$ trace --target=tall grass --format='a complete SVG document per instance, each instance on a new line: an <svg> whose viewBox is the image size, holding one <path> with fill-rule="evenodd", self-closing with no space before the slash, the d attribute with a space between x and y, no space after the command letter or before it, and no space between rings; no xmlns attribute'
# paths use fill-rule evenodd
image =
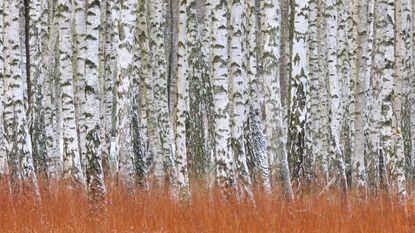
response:
<svg viewBox="0 0 415 233"><path fill-rule="evenodd" d="M105 209L100 217L94 217L89 201L82 191L66 189L64 184L60 183L41 185L42 200L40 204L36 204L31 198L21 194L11 196L7 185L1 184L0 201L0 232L77 232L81 233L96 232L207 232L314 232L322 233L327 232L383 232L387 233L400 232L415 232L415 210L411 200L406 207L401 206L397 200L383 197L371 197L366 201L362 201L353 194L349 194L349 208L345 207L338 192L331 191L318 198L311 194L298 198L293 205L286 203L282 197L278 195L269 196L261 192L256 192L255 203L223 200L216 191L210 196L201 191L194 191L191 202L173 202L165 192L155 191L137 192L133 195L129 195L120 188L113 185L108 186Z"/></svg>

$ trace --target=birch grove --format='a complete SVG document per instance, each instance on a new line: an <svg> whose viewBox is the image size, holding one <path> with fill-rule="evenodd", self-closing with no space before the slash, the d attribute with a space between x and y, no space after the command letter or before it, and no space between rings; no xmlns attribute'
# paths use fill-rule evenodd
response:
<svg viewBox="0 0 415 233"><path fill-rule="evenodd" d="M314 191L318 197L335 186L345 194L356 191L361 199L384 192L397 197L404 203L413 195L409 186L415 177L415 5L412 0L336 0L291 0L180 0L176 1L148 0L101 1L97 0L47 1L0 0L0 179L9 179L13 192L30 192L41 201L38 182L44 179L49 185L62 179L68 186L84 187L93 202L104 203L108 185L124 185L131 196L139 189L156 189L169 192L173 199L190 200L193 192L201 188L211 194L217 188L224 197L254 201L256 192L263 189L269 196L280 191L289 202L294 202L297 197Z"/></svg>

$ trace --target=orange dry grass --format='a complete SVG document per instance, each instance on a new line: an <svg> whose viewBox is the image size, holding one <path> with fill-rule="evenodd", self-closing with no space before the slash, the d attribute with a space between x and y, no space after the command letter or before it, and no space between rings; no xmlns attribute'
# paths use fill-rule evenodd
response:
<svg viewBox="0 0 415 233"><path fill-rule="evenodd" d="M97 225L88 201L82 192L66 190L62 184L55 184L48 189L41 185L42 203L37 206L33 204L33 200L22 195L11 198L7 189L3 184L0 196L0 232L77 232L81 233L96 232L207 232L314 232L322 233L327 232L388 232L415 232L415 212L412 204L408 204L406 210L395 200L389 200L385 198L370 198L365 204L350 193L349 199L350 209L345 208L337 192L331 192L318 199L311 195L297 199L293 206L288 205L280 196L269 197L263 193L258 193L255 198L256 207L249 203L239 203L232 201L225 201L215 194L211 197L202 192L194 192L192 202L174 203L166 193L153 191L129 195L114 186L108 187L106 213Z"/></svg>

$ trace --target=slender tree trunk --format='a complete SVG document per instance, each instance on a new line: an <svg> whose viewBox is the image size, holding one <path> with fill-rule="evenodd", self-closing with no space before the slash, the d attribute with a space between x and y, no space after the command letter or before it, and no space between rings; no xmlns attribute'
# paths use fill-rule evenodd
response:
<svg viewBox="0 0 415 233"><path fill-rule="evenodd" d="M228 60L230 87L230 99L231 135L231 144L234 156L236 160L236 170L239 190L244 197L253 200L253 196L251 184L252 183L247 164L247 156L245 148L245 139L244 130L247 119L247 90L248 92L247 83L246 56L246 38L245 36L246 20L245 8L246 2L245 0L240 0L238 1L229 1L230 8L229 35L229 62Z"/></svg>
<svg viewBox="0 0 415 233"><path fill-rule="evenodd" d="M58 110L56 103L59 99L55 89L58 84L56 81L55 73L58 61L57 56L58 46L58 33L59 27L58 22L58 18L53 15L51 15L49 20L51 25L49 29L49 39L45 54L46 68L46 75L43 87L45 97L43 103L45 114L46 147L47 156L46 157L46 162L38 163L39 167L45 166L47 176L51 181L61 176L63 164L60 155L60 137L58 129L60 126L58 123L59 108ZM49 11L54 8L50 5L49 6Z"/></svg>
<svg viewBox="0 0 415 233"><path fill-rule="evenodd" d="M74 98L73 81L72 62L71 58L72 52L72 46L71 19L70 15L72 7L68 1L60 0L58 2L58 15L57 13L59 28L59 40L58 45L59 51L59 77L61 88L61 93L63 125L63 156L64 160L63 167L63 177L66 179L71 179L80 184L85 184L85 179L82 170L79 150L78 145L78 140L76 126L75 111Z"/></svg>
<svg viewBox="0 0 415 233"><path fill-rule="evenodd" d="M347 192L347 182L344 159L340 146L341 118L341 99L340 86L341 76L338 75L337 70L337 51L336 49L338 45L337 36L338 24L337 20L338 14L335 0L330 0L326 2L325 15L327 22L326 28L327 32L327 54L328 58L327 63L327 71L326 75L328 86L328 93L330 98L329 103L329 138L331 147L330 151L337 173L336 175L339 179L341 188L343 192Z"/></svg>
<svg viewBox="0 0 415 233"><path fill-rule="evenodd" d="M266 192L271 192L270 173L269 165L266 148L266 143L263 131L261 125L261 108L259 102L259 96L258 89L259 87L257 69L257 59L256 32L257 24L255 8L255 0L247 0L246 9L247 18L246 37L247 40L246 45L246 54L248 89L248 116L245 133L246 135L246 141L248 165L250 169L252 180L261 180L261 185ZM257 174L259 174L259 179L255 178Z"/></svg>
<svg viewBox="0 0 415 233"><path fill-rule="evenodd" d="M84 87L85 103L81 105L82 112L85 118L85 135L86 147L87 169L87 179L88 189L91 199L99 203L103 200L105 193L104 177L102 163L102 153L100 139L100 113L99 109L100 101L98 66L99 60L98 56L99 46L100 8L100 0L96 0L91 2L87 2L86 15L86 48L85 71L85 80Z"/></svg>
<svg viewBox="0 0 415 233"><path fill-rule="evenodd" d="M292 41L291 67L290 82L289 118L288 139L288 154L289 160L293 162L292 168L293 170L293 176L298 186L302 182L300 181L301 177L306 175L305 170L306 165L305 162L306 158L305 149L305 125L307 117L306 100L307 85L309 68L307 61L307 34L309 29L307 18L309 5L307 0L298 0L292 1L294 11L292 12L294 19Z"/></svg>
<svg viewBox="0 0 415 233"><path fill-rule="evenodd" d="M190 195L189 186L187 154L186 141L187 143L186 132L186 124L189 108L189 100L188 66L187 42L186 35L187 7L187 0L181 0L179 4L178 33L178 49L177 53L178 59L176 89L177 100L176 107L176 123L175 127L176 135L175 139L176 147L176 160L178 172L177 179L180 191L180 197L185 197Z"/></svg>
<svg viewBox="0 0 415 233"><path fill-rule="evenodd" d="M160 154L154 154L154 161L158 163L154 166L158 166L157 170L166 169L171 190L174 196L176 192L177 175L174 152L172 147L173 139L173 134L169 116L168 95L168 87L166 65L166 59L163 40L163 34L165 22L163 18L164 12L163 4L162 0L157 0L149 2L149 15L150 49L152 52L152 74L155 80L154 85L154 97L158 110L157 118L160 131L161 149ZM162 177L163 173L157 172L160 174L156 176L157 181L162 184L165 177Z"/></svg>
<svg viewBox="0 0 415 233"><path fill-rule="evenodd" d="M23 86L26 84L26 73L22 71L22 65L24 62L22 54L22 46L20 38L21 31L20 24L22 19L19 10L23 8L23 1L5 1L3 7L4 22L3 26L4 44L3 52L4 60L4 110L3 114L4 120L5 150L8 157L8 165L10 173L12 187L16 193L20 191L26 192L34 194L36 198L40 198L36 174L35 173L32 155L31 141L26 114L25 98L27 89Z"/></svg>
<svg viewBox="0 0 415 233"><path fill-rule="evenodd" d="M131 92L132 88L133 63L134 53L133 49L134 43L134 28L136 24L136 10L134 1L123 1L120 8L120 15L119 30L120 32L118 41L119 41L117 52L118 56L117 85L117 142L116 146L119 165L119 174L130 190L133 185L133 179L135 178L134 165L134 152L132 138L132 120L131 122L132 114L131 102L132 94Z"/></svg>
<svg viewBox="0 0 415 233"><path fill-rule="evenodd" d="M357 7L356 12L353 16L353 21L357 23L357 34L353 34L357 37L357 47L356 62L357 72L355 77L355 87L353 91L355 100L354 115L354 120L355 122L354 127L355 135L353 144L354 146L354 152L351 157L352 187L357 188L362 196L367 197L367 179L365 163L365 155L367 152L367 147L365 131L367 127L367 121L366 116L368 111L366 102L368 101L367 97L366 88L367 79L366 68L368 57L368 37L369 29L367 24L368 14L368 6L369 0L358 2L356 6Z"/></svg>
<svg viewBox="0 0 415 233"><path fill-rule="evenodd" d="M3 107L4 85L4 33L3 18L4 0L0 0L0 7L1 5L0 14L0 140L4 142L4 134L3 115L3 111L4 105ZM8 173L7 158L7 156L4 143L0 144L0 177L3 175Z"/></svg>
<svg viewBox="0 0 415 233"><path fill-rule="evenodd" d="M212 0L212 40L212 84L215 127L215 153L216 175L217 182L223 193L228 195L234 190L236 183L235 175L234 158L232 153L231 144L230 112L229 107L229 90L228 63L229 59L228 54L229 45L228 40L228 22L226 17L229 12L227 1L216 0Z"/></svg>
<svg viewBox="0 0 415 233"><path fill-rule="evenodd" d="M280 43L280 10L278 1L274 0L266 0L261 2L261 39L262 51L261 55L262 65L262 70L260 79L264 81L265 95L265 111L266 115L265 124L266 128L267 150L270 158L271 157L278 161L280 170L283 187L287 200L293 201L294 197L291 186L290 173L288 168L287 153L285 146L286 142L286 136L284 133L282 120L283 114L283 110L281 102L279 73L278 72Z"/></svg>
<svg viewBox="0 0 415 233"><path fill-rule="evenodd" d="M389 179L391 183L391 191L399 196L404 203L407 197L405 170L405 165L404 144L402 134L402 89L402 81L403 77L407 72L409 66L405 60L408 56L403 56L406 50L403 46L407 41L403 34L410 31L407 21L408 17L411 18L408 14L407 5L407 0L399 0L395 2L394 16L395 14L395 32L394 30L395 42L394 52L395 58L392 95L392 117L391 121L392 127L392 151L387 166L389 174Z"/></svg>
<svg viewBox="0 0 415 233"><path fill-rule="evenodd" d="M75 96L76 116L78 136L79 144L79 149L81 158L81 162L83 169L84 174L87 168L86 146L85 133L85 116L82 111L86 101L84 93L85 93L85 71L86 63L85 65L87 47L86 40L86 7L87 1L83 0L74 0L74 38L75 42L74 51L74 60L73 58L74 66L75 90Z"/></svg>
<svg viewBox="0 0 415 233"><path fill-rule="evenodd" d="M43 98L43 90L42 86L47 74L47 68L45 62L46 48L48 39L47 26L48 15L47 14L47 1L43 0L29 2L28 28L29 62L29 85L30 89L29 94L29 108L28 121L32 142L33 154L35 169L38 174L46 175L46 168L45 163L47 154L46 151L46 140L44 108L42 104Z"/></svg>

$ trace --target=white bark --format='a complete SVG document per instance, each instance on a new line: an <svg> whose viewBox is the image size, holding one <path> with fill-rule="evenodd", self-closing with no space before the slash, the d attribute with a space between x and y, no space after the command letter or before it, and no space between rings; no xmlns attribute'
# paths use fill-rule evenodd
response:
<svg viewBox="0 0 415 233"><path fill-rule="evenodd" d="M228 29L227 14L229 13L227 1L212 0L212 28L211 36L212 46L212 84L215 127L215 153L216 175L217 182L223 193L228 194L236 186L235 173L235 164L231 148L231 134L230 121L229 98L229 90L228 63L229 59L228 54L229 45L228 40Z"/></svg>
<svg viewBox="0 0 415 233"><path fill-rule="evenodd" d="M178 34L177 69L176 93L177 97L176 112L175 136L176 150L176 160L178 173L177 175L177 179L180 190L180 196L186 196L190 195L189 186L186 140L186 124L189 108L189 100L188 65L187 42L186 37L187 7L187 0L180 0L179 5Z"/></svg>
<svg viewBox="0 0 415 233"><path fill-rule="evenodd" d="M335 0L330 0L326 2L325 11L325 15L327 19L327 26L326 24L327 36L326 40L327 48L327 70L326 75L328 86L328 92L330 97L329 104L329 138L331 147L330 149L330 153L333 157L332 158L336 167L337 175L340 179L341 189L345 192L347 189L346 177L344 160L340 146L341 118L341 92L340 86L341 76L338 75L337 66L338 66L337 61L337 36L338 24L337 20L338 14Z"/></svg>
<svg viewBox="0 0 415 233"><path fill-rule="evenodd" d="M72 34L70 29L71 23L70 11L72 7L68 1L61 0L57 2L59 11L57 15L59 27L59 40L58 44L59 52L59 72L61 89L61 93L63 125L63 164L63 177L66 179L72 179L82 185L85 181L81 167L81 163L78 145L78 140L76 128L74 98L73 81L72 62L71 58L72 52Z"/></svg>
<svg viewBox="0 0 415 233"><path fill-rule="evenodd" d="M0 0L0 7L1 5L0 14L0 141L4 141L3 117L3 98L4 88L3 90L4 84L3 85L4 78L4 57L3 52L4 46L3 19L4 0ZM1 176L7 173L7 155L5 150L4 143L0 143L0 176Z"/></svg>
<svg viewBox="0 0 415 233"><path fill-rule="evenodd" d="M354 143L354 152L351 157L352 181L352 186L358 189L362 195L366 196L367 188L367 180L365 164L365 154L367 151L367 146L365 134L365 130L367 127L367 121L366 116L368 111L366 102L368 101L366 94L366 85L368 76L366 73L366 68L368 57L368 37L369 29L367 24L368 14L368 0L357 3L357 8L353 16L353 21L357 23L357 47L356 62L357 72L355 77L355 83L354 96L355 100L354 117L355 122L354 127L355 132Z"/></svg>
<svg viewBox="0 0 415 233"><path fill-rule="evenodd" d="M82 111L83 107L81 106L85 105L85 74L86 46L86 6L87 2L83 0L74 0L74 13L73 17L74 29L74 38L75 42L73 64L74 62L75 95L76 116L79 146L81 161L84 173L86 172L87 164L86 149L85 130L85 116Z"/></svg>
<svg viewBox="0 0 415 233"><path fill-rule="evenodd" d="M134 53L133 49L134 43L134 28L136 24L136 4L132 0L128 1L123 1L120 8L119 37L119 42L117 52L118 56L117 81L117 128L116 137L117 142L116 146L119 168L119 173L126 184L128 188L132 188L135 176L134 169L134 154L131 128L132 130L132 111L131 107L132 89L133 61Z"/></svg>
<svg viewBox="0 0 415 233"><path fill-rule="evenodd" d="M307 47L309 72L308 73L306 100L307 115L305 127L305 154L306 158L305 165L305 174L307 174L309 182L315 182L316 171L315 170L316 163L315 163L321 149L318 145L321 145L321 135L319 134L320 122L320 118L321 116L319 102L320 100L319 95L320 75L319 58L318 21L318 5L316 0L309 1L308 27Z"/></svg>
<svg viewBox="0 0 415 233"><path fill-rule="evenodd" d="M246 9L247 18L246 37L246 53L248 89L248 102L249 102L247 111L249 112L246 132L248 165L250 165L251 176L256 180L255 176L258 172L260 176L258 179L266 192L271 192L270 174L269 163L267 155L265 137L261 125L261 108L259 102L259 96L258 89L259 87L257 69L257 48L256 39L257 41L256 32L257 24L255 8L255 0L247 0Z"/></svg>
<svg viewBox="0 0 415 233"><path fill-rule="evenodd" d="M165 11L162 0L149 1L149 18L150 50L152 54L152 73L153 77L156 81L154 83L154 96L156 104L158 108L157 116L161 143L161 154L154 154L154 160L156 168L158 174L156 178L160 184L165 177L161 176L164 174L159 170L166 169L171 190L173 195L176 193L177 173L176 169L174 152L172 147L173 145L173 134L169 116L168 97L166 62L166 56L163 36L165 21L163 17Z"/></svg>
<svg viewBox="0 0 415 233"><path fill-rule="evenodd" d="M264 81L265 95L265 111L266 117L265 121L267 146L267 150L269 155L270 161L278 160L281 174L281 178L283 182L283 188L287 199L293 202L294 198L291 186L290 175L288 167L286 144L286 136L284 133L282 120L283 114L283 110L281 102L279 76L278 68L280 52L280 9L277 0L266 0L261 2L261 43L262 49L261 53L262 67L262 71L260 79ZM271 161L270 166L274 165Z"/></svg>
<svg viewBox="0 0 415 233"><path fill-rule="evenodd" d="M288 135L288 148L290 160L294 163L293 168L293 176L299 183L301 176L307 175L302 170L306 166L305 162L306 158L305 151L305 123L307 118L306 99L308 72L307 55L307 44L308 22L307 18L309 5L307 0L297 0L292 3L294 6L294 12L290 12L294 15L293 35L291 61L290 88L290 108Z"/></svg>
<svg viewBox="0 0 415 233"><path fill-rule="evenodd" d="M59 110L57 107L56 103L59 99L55 87L60 86L56 81L55 74L57 69L58 33L58 22L57 17L52 17L49 35L49 37L46 54L45 55L47 74L43 87L45 93L44 94L43 104L45 113L45 122L46 144L46 150L47 154L46 158L47 176L50 179L56 179L61 176L62 168L63 164L60 155L60 135L58 129L61 127L58 123Z"/></svg>
<svg viewBox="0 0 415 233"><path fill-rule="evenodd" d="M33 154L35 168L37 173L45 175L46 171L46 140L44 108L42 105L43 97L43 90L42 86L47 74L47 69L45 60L46 56L46 48L48 39L47 28L47 0L37 0L31 2L29 5L28 39L29 49L29 71L28 75L29 79L29 109L31 109L28 115L29 128L32 140Z"/></svg>
<svg viewBox="0 0 415 233"><path fill-rule="evenodd" d="M240 0L238 1L229 1L230 8L229 43L229 60L228 64L229 68L230 91L231 121L231 144L234 156L236 160L236 170L238 182L238 188L241 195L250 199L253 199L251 180L247 164L247 156L245 146L244 128L247 120L247 80L246 61L245 36L246 20L245 9L246 0Z"/></svg>
<svg viewBox="0 0 415 233"><path fill-rule="evenodd" d="M23 190L33 193L38 199L40 196L32 157L31 142L26 115L25 97L27 89L24 86L26 78L25 73L21 70L23 61L21 40L19 40L21 32L20 27L21 19L19 15L19 10L23 8L23 1L5 1L3 10L4 20L4 46L3 50L4 62L4 110L3 114L4 120L5 149L8 157L8 164L11 178L12 188L18 191L22 188L29 188L29 190ZM20 186L22 181L25 186Z"/></svg>
<svg viewBox="0 0 415 233"><path fill-rule="evenodd" d="M408 36L404 37L404 33L409 31L407 20L410 16L408 14L408 5L406 0L397 0L395 3L394 15L395 15L395 45L394 49L395 57L392 96L392 117L391 121L392 129L392 151L387 166L389 170L389 179L391 183L392 192L397 194L403 202L407 199L405 169L405 158L402 131L402 83L403 75L405 75L410 67L404 59L410 58L410 54L404 54L407 50L403 47L404 43L408 44L407 40Z"/></svg>
<svg viewBox="0 0 415 233"><path fill-rule="evenodd" d="M102 201L105 194L104 175L102 165L102 153L100 141L100 113L99 109L100 103L98 66L99 60L98 56L99 46L100 8L100 1L98 0L87 3L86 20L86 49L85 72L85 80L84 87L85 103L80 106L85 118L85 138L86 146L87 170L87 177L88 191L95 201Z"/></svg>

